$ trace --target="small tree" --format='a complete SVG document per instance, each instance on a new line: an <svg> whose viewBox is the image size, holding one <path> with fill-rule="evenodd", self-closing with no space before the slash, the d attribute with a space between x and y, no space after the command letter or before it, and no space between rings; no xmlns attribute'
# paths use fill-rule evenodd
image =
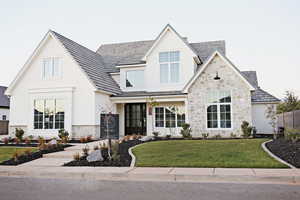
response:
<svg viewBox="0 0 300 200"><path fill-rule="evenodd" d="M153 97L149 97L147 100L148 103L150 107L148 108L152 111L154 107L158 106L159 104ZM151 111L152 123L152 132L156 132L154 130L154 116L152 112Z"/></svg>
<svg viewBox="0 0 300 200"><path fill-rule="evenodd" d="M265 112L266 118L270 119L269 120L269 124L272 126L273 130L273 134L275 140L277 137L276 130L277 122L277 118L276 109L275 105L268 105L266 110Z"/></svg>
<svg viewBox="0 0 300 200"><path fill-rule="evenodd" d="M245 121L243 121L241 127L243 133L242 137L247 138L249 138L251 135L253 128L253 127L249 125L249 122Z"/></svg>

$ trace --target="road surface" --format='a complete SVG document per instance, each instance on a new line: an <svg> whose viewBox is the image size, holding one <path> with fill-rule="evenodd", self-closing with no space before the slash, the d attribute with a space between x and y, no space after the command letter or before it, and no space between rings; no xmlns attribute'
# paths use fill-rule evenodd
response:
<svg viewBox="0 0 300 200"><path fill-rule="evenodd" d="M70 179L53 179L31 178L0 177L0 200L87 200L163 200L281 200L285 199L292 200L300 200L300 185L260 184L225 183L197 183L141 182L109 181Z"/></svg>

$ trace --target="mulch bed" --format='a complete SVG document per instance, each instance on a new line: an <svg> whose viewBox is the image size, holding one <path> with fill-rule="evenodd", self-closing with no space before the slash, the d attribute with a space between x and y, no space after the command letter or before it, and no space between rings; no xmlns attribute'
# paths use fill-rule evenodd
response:
<svg viewBox="0 0 300 200"><path fill-rule="evenodd" d="M122 167L126 167L130 166L132 158L128 152L129 148L130 148L136 145L143 143L142 141L138 140L128 140L130 141L122 142L123 143L119 144L119 148L120 160L115 161L113 160L109 160L107 151L103 151L102 149L102 155L104 159L104 161L89 162L86 160L86 156L81 157L79 161L74 160L68 163L64 164L64 166L91 166L95 167L100 166L104 167L107 166Z"/></svg>
<svg viewBox="0 0 300 200"><path fill-rule="evenodd" d="M58 146L54 148L44 150L40 150L36 152L34 152L29 155L24 155L24 154L19 156L17 161L12 158L8 160L1 162L0 165L17 165L22 164L26 162L29 162L36 159L43 157L43 154L53 153L55 152L64 151L64 148L72 146L73 145L66 145Z"/></svg>
<svg viewBox="0 0 300 200"><path fill-rule="evenodd" d="M293 143L293 142L283 139L285 138L281 138L272 141L266 144L267 147L270 151L283 160L289 163L298 168L300 168L300 142Z"/></svg>

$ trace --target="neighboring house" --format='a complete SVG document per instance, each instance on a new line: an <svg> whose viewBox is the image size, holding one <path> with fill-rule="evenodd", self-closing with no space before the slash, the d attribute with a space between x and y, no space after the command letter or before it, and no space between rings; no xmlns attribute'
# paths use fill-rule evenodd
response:
<svg viewBox="0 0 300 200"><path fill-rule="evenodd" d="M259 87L255 71L240 71L226 56L225 41L217 41L194 43L190 43L187 38L181 36L168 24L155 40L141 41L101 45L96 53L73 41L51 30L46 35L9 87L5 93L11 97L10 122L10 135L16 127L25 129L27 135L50 137L57 136L58 129L65 128L73 138L89 135L100 138L100 113L110 113L119 114L119 136L134 134L152 135L152 131L157 131L162 135L170 134L178 136L183 123L190 123L193 136L199 136L203 133L208 133L212 136L218 134L229 137L231 133L240 135L242 122L247 121L258 129L259 133L271 133L272 129L265 116L265 110L268 104L277 104L279 100ZM152 108L149 104L150 97L160 104Z"/></svg>
<svg viewBox="0 0 300 200"><path fill-rule="evenodd" d="M9 119L9 104L10 106L9 98L4 94L6 89L7 89L7 87L1 86L0 86L0 121L8 121Z"/></svg>

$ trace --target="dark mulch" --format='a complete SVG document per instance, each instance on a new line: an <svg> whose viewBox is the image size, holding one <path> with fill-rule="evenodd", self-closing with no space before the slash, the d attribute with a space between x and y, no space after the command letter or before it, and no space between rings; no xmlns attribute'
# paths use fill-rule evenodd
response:
<svg viewBox="0 0 300 200"><path fill-rule="evenodd" d="M270 151L283 160L289 163L298 168L300 168L300 142L293 143L293 142L283 139L285 138L281 138L272 141L266 144L267 147Z"/></svg>
<svg viewBox="0 0 300 200"><path fill-rule="evenodd" d="M80 140L72 139L73 140L69 140L68 143L83 143L84 144L96 141L98 140L89 140L91 141L81 142Z"/></svg>
<svg viewBox="0 0 300 200"><path fill-rule="evenodd" d="M65 145L57 146L57 147L45 150L40 150L36 152L34 152L28 155L23 155L19 156L18 160L14 160L13 158L2 162L1 161L0 165L17 165L37 159L43 157L43 154L53 153L55 152L64 151L64 148L72 146L73 145Z"/></svg>
<svg viewBox="0 0 300 200"><path fill-rule="evenodd" d="M36 147L39 145L37 143L25 144L26 143L17 144L13 144L9 143L9 144L0 143L0 147Z"/></svg>
<svg viewBox="0 0 300 200"><path fill-rule="evenodd" d="M122 142L119 146L119 148L120 160L115 160L117 161L111 160L109 160L108 157L107 151L102 151L102 154L104 158L104 161L89 162L86 160L86 156L81 157L79 161L76 161L74 160L68 163L64 164L64 166L95 166L93 167L100 166L104 167L106 166L125 167L131 166L130 165L131 161L131 157L129 153L128 152L129 148L130 148L138 144L143 143L142 141L138 140L129 140L131 141Z"/></svg>

